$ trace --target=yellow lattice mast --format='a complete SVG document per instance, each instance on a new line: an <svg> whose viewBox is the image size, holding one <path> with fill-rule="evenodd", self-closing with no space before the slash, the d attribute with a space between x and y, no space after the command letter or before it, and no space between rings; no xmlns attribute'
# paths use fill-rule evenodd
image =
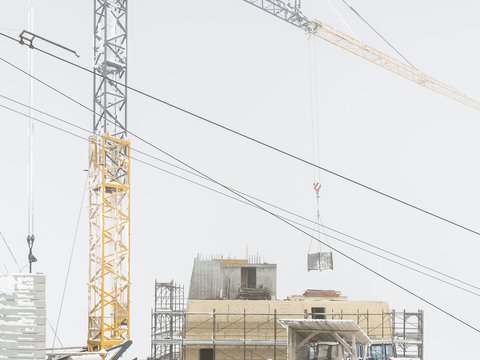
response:
<svg viewBox="0 0 480 360"><path fill-rule="evenodd" d="M126 52L127 38L126 27L127 0L95 0L94 69L96 73L94 77L94 106L95 112L93 125L94 135L90 139L89 153L90 205L89 220L90 224L89 239L89 287L88 344L89 351L96 351L121 344L130 339L130 143L127 138L126 123L126 87L127 61Z"/></svg>

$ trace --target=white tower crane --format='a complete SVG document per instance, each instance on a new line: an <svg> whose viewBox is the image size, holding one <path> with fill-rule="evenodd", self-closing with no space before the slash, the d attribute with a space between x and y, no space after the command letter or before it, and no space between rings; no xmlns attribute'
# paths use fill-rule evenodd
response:
<svg viewBox="0 0 480 360"><path fill-rule="evenodd" d="M318 20L309 20L301 11L301 2L300 0L286 2L278 0L242 0L261 9L313 35L337 46L407 79L415 83L477 110L480 110L480 102L470 97L450 86L433 78L410 65L400 61L387 54L364 43L353 37L338 30L333 27Z"/></svg>

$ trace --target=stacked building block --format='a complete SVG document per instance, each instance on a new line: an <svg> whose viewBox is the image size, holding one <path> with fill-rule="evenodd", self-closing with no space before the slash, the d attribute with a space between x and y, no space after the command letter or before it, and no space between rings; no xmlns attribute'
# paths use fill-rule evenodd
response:
<svg viewBox="0 0 480 360"><path fill-rule="evenodd" d="M45 360L46 336L46 312L45 289L46 282L45 275L41 274L14 274L0 276L0 359L8 359Z"/></svg>

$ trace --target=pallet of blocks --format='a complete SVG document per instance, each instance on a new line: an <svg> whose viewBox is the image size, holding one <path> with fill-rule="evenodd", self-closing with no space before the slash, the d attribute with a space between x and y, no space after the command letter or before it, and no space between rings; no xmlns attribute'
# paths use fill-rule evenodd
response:
<svg viewBox="0 0 480 360"><path fill-rule="evenodd" d="M46 336L46 312L45 289L45 275L41 274L9 274L11 275L0 275L0 359L31 360L45 360Z"/></svg>

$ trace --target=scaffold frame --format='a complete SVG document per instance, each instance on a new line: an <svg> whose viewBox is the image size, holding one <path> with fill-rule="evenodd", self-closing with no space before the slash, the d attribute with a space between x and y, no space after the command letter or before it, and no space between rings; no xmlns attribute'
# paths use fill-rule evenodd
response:
<svg viewBox="0 0 480 360"><path fill-rule="evenodd" d="M281 360L287 360L287 330L278 324L279 319L314 319L337 320L354 320L372 340L381 341L392 344L396 350L398 358L413 358L423 360L423 312L392 311L388 312L374 313L357 311L349 313L345 312L305 313L280 313L273 309L268 313L230 312L218 312L213 309L211 312L183 312L181 316L184 322L181 338L177 337L165 338L161 341L157 341L157 345L175 346L178 351L179 357L170 357L175 360L188 360L192 358L192 350L197 359L199 349L213 349L213 360L260 360L264 359ZM152 359L171 359L168 357L152 357Z"/></svg>
<svg viewBox="0 0 480 360"><path fill-rule="evenodd" d="M176 284L172 281L167 283L155 281L155 303L151 318L151 359L154 360L160 359L165 360L178 360L182 359L182 343L185 335L184 330L185 304L184 291L184 287Z"/></svg>

